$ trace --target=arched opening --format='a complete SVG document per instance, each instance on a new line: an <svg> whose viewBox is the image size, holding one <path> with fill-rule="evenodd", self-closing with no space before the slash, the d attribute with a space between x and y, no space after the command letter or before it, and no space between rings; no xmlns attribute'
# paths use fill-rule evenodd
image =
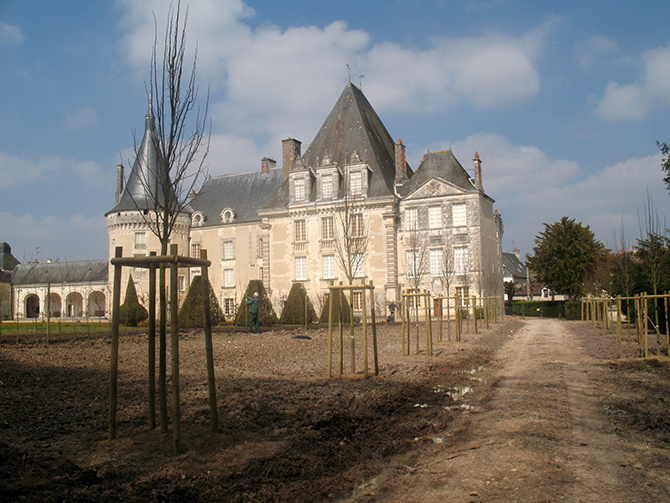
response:
<svg viewBox="0 0 670 503"><path fill-rule="evenodd" d="M52 293L50 295L49 308L50 316L56 318L61 316L61 312L62 306L60 294Z"/></svg>
<svg viewBox="0 0 670 503"><path fill-rule="evenodd" d="M25 302L25 313L27 318L38 318L40 313L40 304L39 297L35 294L31 294L26 297Z"/></svg>
<svg viewBox="0 0 670 503"><path fill-rule="evenodd" d="M72 318L83 317L83 299L82 295L78 292L72 292L67 295L66 300L67 312L67 316Z"/></svg>
<svg viewBox="0 0 670 503"><path fill-rule="evenodd" d="M106 313L105 306L106 308L106 299L104 293L99 291L94 291L89 295L88 304L88 310L89 316L104 317Z"/></svg>

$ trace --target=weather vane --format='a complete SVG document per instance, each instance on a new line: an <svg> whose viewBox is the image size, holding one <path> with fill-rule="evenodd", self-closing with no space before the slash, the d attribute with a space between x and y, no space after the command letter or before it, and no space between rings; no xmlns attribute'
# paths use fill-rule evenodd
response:
<svg viewBox="0 0 670 503"><path fill-rule="evenodd" d="M362 91L362 80L365 76L366 75L362 74L360 75L359 76L359 87Z"/></svg>

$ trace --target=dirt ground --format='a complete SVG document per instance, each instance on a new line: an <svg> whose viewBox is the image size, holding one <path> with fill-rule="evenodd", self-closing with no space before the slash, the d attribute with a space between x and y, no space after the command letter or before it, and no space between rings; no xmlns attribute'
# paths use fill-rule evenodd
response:
<svg viewBox="0 0 670 503"><path fill-rule="evenodd" d="M641 360L636 344L619 344L585 323L556 320L507 318L478 335L465 334L462 342L434 341L434 356L427 357L422 329L419 355L401 356L400 325L378 326L380 376L363 379L361 329L356 330L356 374L351 374L349 342L345 342L344 377L327 378L327 329L266 330L260 335L224 332L214 333L219 432L211 433L202 333L183 333L180 342L183 451L179 456L172 453L172 435L147 428L146 337L140 334L123 334L120 346L117 440L107 441L110 336L104 335L46 344L6 342L0 343L0 500L54 502L199 502L435 502L670 501L670 410L669 406L670 364L667 359Z"/></svg>

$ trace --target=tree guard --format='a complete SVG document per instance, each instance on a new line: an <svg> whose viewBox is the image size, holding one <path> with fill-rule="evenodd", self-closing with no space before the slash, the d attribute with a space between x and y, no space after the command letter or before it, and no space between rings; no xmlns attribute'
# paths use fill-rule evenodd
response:
<svg viewBox="0 0 670 503"><path fill-rule="evenodd" d="M119 320L121 275L123 266L149 269L150 276L149 295L149 342L148 346L149 388L149 428L155 427L155 341L156 268L163 264L170 269L171 334L173 425L173 445L175 454L180 453L181 433L181 422L179 372L178 276L178 267L200 267L203 280L203 289L208 287L208 267L212 264L207 258L207 250L201 250L201 258L186 257L177 255L177 245L171 245L169 256L156 256L155 252L146 257L123 257L123 247L115 247L115 257L110 260L114 268L113 302L112 311L112 336L110 366L109 426L108 437L110 441L116 437L116 420L119 338ZM210 412L210 426L213 432L218 430L218 421L211 327L209 304L204 302L206 362L208 381Z"/></svg>

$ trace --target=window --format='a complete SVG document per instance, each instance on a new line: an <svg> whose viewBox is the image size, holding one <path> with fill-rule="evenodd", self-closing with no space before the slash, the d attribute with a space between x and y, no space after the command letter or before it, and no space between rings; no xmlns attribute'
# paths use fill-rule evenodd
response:
<svg viewBox="0 0 670 503"><path fill-rule="evenodd" d="M257 257L258 259L262 259L263 257L264 239L263 237L259 237L258 240Z"/></svg>
<svg viewBox="0 0 670 503"><path fill-rule="evenodd" d="M468 257L468 249L465 247L455 247L454 250L454 266L456 274L464 274L467 272L469 264Z"/></svg>
<svg viewBox="0 0 670 503"><path fill-rule="evenodd" d="M146 247L146 233L144 232L135 232L134 239L134 247L137 249L145 249Z"/></svg>
<svg viewBox="0 0 670 503"><path fill-rule="evenodd" d="M305 180L301 178L302 179L294 179L294 199L296 202L305 201Z"/></svg>
<svg viewBox="0 0 670 503"><path fill-rule="evenodd" d="M355 171L350 173L350 192L352 196L362 195L362 171Z"/></svg>
<svg viewBox="0 0 670 503"><path fill-rule="evenodd" d="M442 227L442 208L439 206L433 206L429 208L429 229L438 229Z"/></svg>
<svg viewBox="0 0 670 503"><path fill-rule="evenodd" d="M354 291L353 294L353 309L356 310L362 310L362 292L360 291Z"/></svg>
<svg viewBox="0 0 670 503"><path fill-rule="evenodd" d="M420 266L419 261L419 254L418 250L407 250L406 254L407 276L410 277L415 277L418 275Z"/></svg>
<svg viewBox="0 0 670 503"><path fill-rule="evenodd" d="M452 204L452 223L454 227L461 226L467 226L466 209L466 204L462 203L457 204Z"/></svg>
<svg viewBox="0 0 670 503"><path fill-rule="evenodd" d="M443 249L430 249L430 272L431 276L441 276L443 271Z"/></svg>
<svg viewBox="0 0 670 503"><path fill-rule="evenodd" d="M332 173L327 175L322 175L321 180L321 194L323 199L329 199L333 197L333 177Z"/></svg>
<svg viewBox="0 0 670 503"><path fill-rule="evenodd" d="M296 220L295 223L295 242L307 242L306 231L306 225L305 220Z"/></svg>
<svg viewBox="0 0 670 503"><path fill-rule="evenodd" d="M360 237L364 237L364 223L362 214L352 214L351 217L351 235L356 238Z"/></svg>
<svg viewBox="0 0 670 503"><path fill-rule="evenodd" d="M460 297L461 297L461 301L463 306L468 306L470 301L469 296L469 288L466 286L462 286L460 287L456 287L456 295Z"/></svg>
<svg viewBox="0 0 670 503"><path fill-rule="evenodd" d="M330 240L334 239L334 222L333 217L323 217L322 220L322 236L321 236L323 240Z"/></svg>
<svg viewBox="0 0 670 503"><path fill-rule="evenodd" d="M223 249L223 260L232 260L235 258L234 253L234 241L232 240L225 240L222 247Z"/></svg>
<svg viewBox="0 0 670 503"><path fill-rule="evenodd" d="M352 273L354 278L360 278L365 276L364 265L365 265L364 260L364 253L353 253L351 256Z"/></svg>
<svg viewBox="0 0 670 503"><path fill-rule="evenodd" d="M224 303L223 301L224 309L224 315L228 316L232 316L236 314L236 303L234 298L224 298Z"/></svg>
<svg viewBox="0 0 670 503"><path fill-rule="evenodd" d="M229 288L231 288L235 286L234 274L234 269L224 269L223 274L224 272L224 287Z"/></svg>
<svg viewBox="0 0 670 503"><path fill-rule="evenodd" d="M322 258L322 279L336 279L336 264L334 255L324 255Z"/></svg>
<svg viewBox="0 0 670 503"><path fill-rule="evenodd" d="M201 256L201 252L200 254L201 248L201 244L199 243L192 243L191 246L191 257L194 258L200 258Z"/></svg>
<svg viewBox="0 0 670 503"><path fill-rule="evenodd" d="M295 257L295 277L296 281L303 281L307 280L307 257Z"/></svg>
<svg viewBox="0 0 670 503"><path fill-rule="evenodd" d="M418 208L409 208L405 210L405 231L409 231L417 229L418 223Z"/></svg>
<svg viewBox="0 0 670 503"><path fill-rule="evenodd" d="M183 276L178 276L178 290L183 292L185 289L185 277Z"/></svg>

